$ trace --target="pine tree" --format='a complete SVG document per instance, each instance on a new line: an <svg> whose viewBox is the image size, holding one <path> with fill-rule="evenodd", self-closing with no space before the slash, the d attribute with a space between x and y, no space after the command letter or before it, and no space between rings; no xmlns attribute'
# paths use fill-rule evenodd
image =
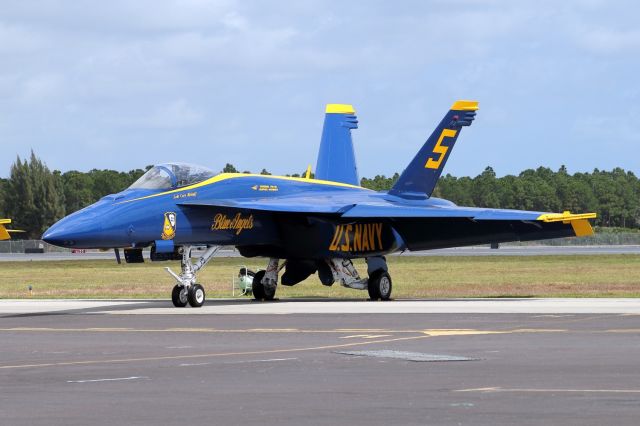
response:
<svg viewBox="0 0 640 426"><path fill-rule="evenodd" d="M16 161L11 167L11 175L6 185L6 213L12 218L16 228L20 228L26 231L25 238L40 238L41 234L50 226L65 215L64 196L61 175L52 173L32 150L29 162L21 160L18 156Z"/></svg>

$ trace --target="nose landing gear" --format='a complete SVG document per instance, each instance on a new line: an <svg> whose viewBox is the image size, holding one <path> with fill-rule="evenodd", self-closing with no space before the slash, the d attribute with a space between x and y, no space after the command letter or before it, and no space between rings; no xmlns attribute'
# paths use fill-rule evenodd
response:
<svg viewBox="0 0 640 426"><path fill-rule="evenodd" d="M182 248L181 271L179 275L173 272L170 268L166 267L165 270L176 279L177 283L172 291L172 301L175 307L184 307L188 304L193 307L201 307L205 301L205 292L204 287L200 284L196 283L196 274L201 269L209 262L220 248L219 246L212 246L207 249L194 265L191 261L191 254L192 246L185 246Z"/></svg>

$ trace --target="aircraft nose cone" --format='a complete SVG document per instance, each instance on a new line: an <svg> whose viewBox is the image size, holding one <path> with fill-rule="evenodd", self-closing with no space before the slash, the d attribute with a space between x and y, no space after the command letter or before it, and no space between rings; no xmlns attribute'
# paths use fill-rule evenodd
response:
<svg viewBox="0 0 640 426"><path fill-rule="evenodd" d="M90 244L91 240L97 237L102 230L100 223L91 218L74 216L72 215L61 220L53 225L42 235L42 239L46 242L50 244L62 247L69 247L86 248L85 245Z"/></svg>
<svg viewBox="0 0 640 426"><path fill-rule="evenodd" d="M42 236L41 239L46 242L53 245L60 246L65 246L64 242L68 240L67 233L56 224L55 224L47 230Z"/></svg>

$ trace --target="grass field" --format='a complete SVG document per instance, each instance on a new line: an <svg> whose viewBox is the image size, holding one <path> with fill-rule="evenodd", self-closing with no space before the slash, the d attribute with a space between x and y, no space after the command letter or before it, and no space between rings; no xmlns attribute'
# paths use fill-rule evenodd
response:
<svg viewBox="0 0 640 426"><path fill-rule="evenodd" d="M388 261L393 280L395 298L503 297L640 297L640 255L576 255L570 256L407 257L389 256ZM163 269L164 265L179 271L179 262L132 264L117 265L114 261L104 260L80 261L0 262L0 298L170 298L173 280ZM244 260L251 270L267 262L262 259L220 258L212 261L199 275L199 280L205 287L208 297L231 297L231 282ZM278 297L367 298L367 292L342 288L336 284L331 287L322 286L315 275L293 287L279 286ZM366 270L365 262L360 261L355 264L361 272ZM31 295L27 289L29 285L34 289Z"/></svg>

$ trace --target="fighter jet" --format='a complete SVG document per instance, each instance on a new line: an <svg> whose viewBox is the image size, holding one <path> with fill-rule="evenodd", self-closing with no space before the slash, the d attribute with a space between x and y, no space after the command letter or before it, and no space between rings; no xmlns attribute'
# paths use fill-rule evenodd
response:
<svg viewBox="0 0 640 426"><path fill-rule="evenodd" d="M114 249L119 260L119 248L124 248L126 262L143 262L143 248L149 247L151 261L180 260L182 270L178 273L166 268L176 282L171 293L175 307L200 307L205 301L205 290L197 280L197 273L210 261L221 246L235 246L242 256L267 258L265 268L255 274L252 285L253 295L258 300L274 300L278 284L292 286L315 274L323 285L330 286L337 282L346 287L367 291L372 300L389 300L392 292L392 280L385 256L395 252L508 242L591 235L593 231L589 222L596 214L556 213L465 207L431 195L463 127L471 126L478 109L478 101L456 101L401 175L389 192L376 192L360 186L351 133L358 123L353 106L342 104L327 105L315 176L293 177L235 173L216 173L205 167L181 163L156 164L125 191L104 197L97 202L64 218L47 230L42 238L47 242L61 247ZM363 277L351 262L357 258L366 258L367 276ZM192 261L192 250L197 247L206 248L196 262Z"/></svg>

